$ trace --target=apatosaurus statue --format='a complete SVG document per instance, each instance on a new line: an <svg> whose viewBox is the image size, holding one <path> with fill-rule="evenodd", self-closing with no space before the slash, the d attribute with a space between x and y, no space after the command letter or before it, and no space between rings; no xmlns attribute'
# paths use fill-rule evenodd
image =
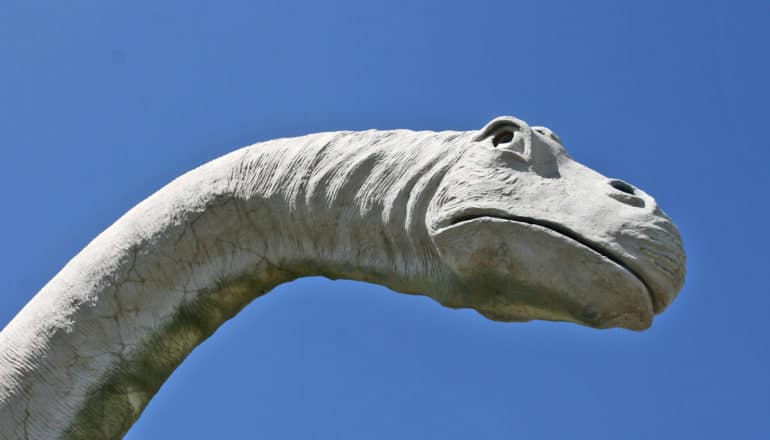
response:
<svg viewBox="0 0 770 440"><path fill-rule="evenodd" d="M127 431L168 376L193 349L252 300L284 282L311 275L368 281L405 293L427 295L450 308L471 308L496 321L524 321L537 319L572 322L598 328L621 327L642 331L671 303L684 283L685 257L679 231L648 194L620 180L609 179L572 160L554 132L511 117L498 117L478 131L394 131L333 132L269 141L242 148L184 174L129 211L72 259L19 313L0 334L0 438L118 438Z"/></svg>

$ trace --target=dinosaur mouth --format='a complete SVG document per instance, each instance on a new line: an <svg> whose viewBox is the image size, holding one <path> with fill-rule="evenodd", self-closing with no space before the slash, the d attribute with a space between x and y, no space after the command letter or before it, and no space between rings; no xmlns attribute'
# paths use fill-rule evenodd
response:
<svg viewBox="0 0 770 440"><path fill-rule="evenodd" d="M651 300L655 303L653 295L653 291L649 285L639 273L627 265L621 258L599 245L587 239L583 236L572 230L557 223L545 220L530 217L514 215L502 212L493 212L485 210L486 211L470 212L466 211L458 213L449 217L445 220L438 223L436 231L460 224L480 219L487 218L499 219L519 223L538 226L555 232L600 255L610 261L624 270L639 281L644 287Z"/></svg>

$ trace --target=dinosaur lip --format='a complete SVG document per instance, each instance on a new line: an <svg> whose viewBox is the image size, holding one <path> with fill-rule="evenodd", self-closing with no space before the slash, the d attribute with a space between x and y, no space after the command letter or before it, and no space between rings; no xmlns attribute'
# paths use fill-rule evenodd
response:
<svg viewBox="0 0 770 440"><path fill-rule="evenodd" d="M557 223L545 220L530 217L514 215L502 212L481 211L475 212L466 212L468 211L455 214L438 223L435 231L437 232L443 229L463 223L485 218L491 218L526 224L539 226L550 230L568 238L577 243L604 257L624 270L639 281L643 285L653 304L655 303L655 299L653 295L653 290L643 277L636 271L628 266L623 260L606 249L591 241L574 231Z"/></svg>

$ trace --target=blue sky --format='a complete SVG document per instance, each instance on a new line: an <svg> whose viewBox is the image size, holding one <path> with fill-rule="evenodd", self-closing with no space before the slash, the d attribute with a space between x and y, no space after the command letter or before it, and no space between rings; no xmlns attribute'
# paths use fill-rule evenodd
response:
<svg viewBox="0 0 770 440"><path fill-rule="evenodd" d="M394 1L53 2L5 0L0 5L0 131L2 154L0 229L5 231L0 259L0 327L4 325L72 256L129 208L183 172L238 147L261 140L325 130L379 128L478 129L494 116L509 113L556 130L576 159L609 176L622 178L653 194L681 228L688 256L688 279L679 299L646 332L598 331L560 323L501 324L488 321L472 311L450 311L425 298L401 295L364 283L310 278L285 285L257 300L192 353L152 401L127 438L418 439L584 438L770 438L770 290L768 286L768 114L770 66L770 9L766 2L664 1L476 1L472 2Z"/></svg>

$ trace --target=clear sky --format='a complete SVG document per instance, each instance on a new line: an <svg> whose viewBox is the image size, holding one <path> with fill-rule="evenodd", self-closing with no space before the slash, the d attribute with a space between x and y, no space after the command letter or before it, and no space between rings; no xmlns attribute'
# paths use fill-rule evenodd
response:
<svg viewBox="0 0 770 440"><path fill-rule="evenodd" d="M399 295L375 285L313 278L290 283L257 300L192 353L148 407L127 438L409 439L620 438L770 439L770 289L768 285L768 104L770 100L770 7L766 1L448 1L219 1L5 1L0 2L0 185L2 245L0 256L0 327L4 324L77 252L128 209L183 172L238 147L262 140L326 130L379 128L478 129L494 116L508 113L555 130L576 159L609 176L622 178L653 194L681 228L688 256L688 279L679 299L645 332L599 331L561 323L499 324L470 311L451 311L423 297Z"/></svg>

